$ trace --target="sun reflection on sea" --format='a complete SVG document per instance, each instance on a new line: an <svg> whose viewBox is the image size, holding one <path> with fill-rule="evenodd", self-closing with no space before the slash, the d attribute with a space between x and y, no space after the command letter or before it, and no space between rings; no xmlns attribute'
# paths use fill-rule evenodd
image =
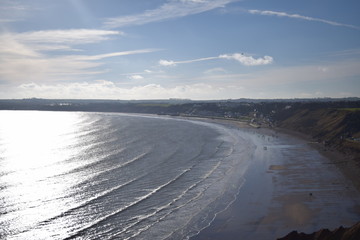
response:
<svg viewBox="0 0 360 240"><path fill-rule="evenodd" d="M70 164L61 164L65 161L78 154L81 150L79 142L84 120L83 114L78 113L19 111L0 111L0 165L1 169L0 176L0 188L4 197L1 201L2 202L1 213L5 214L0 219L0 225L8 226L11 221L12 228L4 231L12 231L12 229L20 231L29 227L35 227L39 222L44 221L65 210L76 200L69 197L65 197L71 187L71 182L78 179L58 178L51 177L68 172L73 166ZM40 234L49 236L49 233L37 233ZM63 198L59 201L58 197Z"/></svg>

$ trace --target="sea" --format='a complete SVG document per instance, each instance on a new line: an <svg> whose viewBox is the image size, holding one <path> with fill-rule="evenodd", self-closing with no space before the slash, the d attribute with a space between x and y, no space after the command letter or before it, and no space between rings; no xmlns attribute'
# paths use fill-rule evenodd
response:
<svg viewBox="0 0 360 240"><path fill-rule="evenodd" d="M62 112L38 111L0 111L0 239L150 239L186 239L197 234L211 223L216 215L228 207L235 199L245 180L244 175L248 166L247 155L249 144L230 128L213 123L162 116L109 113Z"/></svg>

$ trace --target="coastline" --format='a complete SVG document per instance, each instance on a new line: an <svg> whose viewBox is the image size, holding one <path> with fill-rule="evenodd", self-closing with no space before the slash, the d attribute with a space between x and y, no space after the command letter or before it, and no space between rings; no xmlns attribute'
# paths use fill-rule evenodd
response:
<svg viewBox="0 0 360 240"><path fill-rule="evenodd" d="M310 146L318 151L322 155L331 161L327 164L334 164L343 174L346 178L350 180L356 189L360 192L360 166L350 154L341 153L335 149L328 147L324 146L324 144L314 141L310 136L290 130L286 129L278 128L277 130L280 132L299 138L306 140Z"/></svg>
<svg viewBox="0 0 360 240"><path fill-rule="evenodd" d="M341 225L348 227L360 220L360 198L358 176L359 168L348 164L344 164L344 155L326 148L321 144L312 142L311 138L303 134L284 129L272 128L254 128L242 122L216 119L197 119L201 121L214 122L239 130L244 134L249 133L257 137L256 144L259 145L246 175L246 182L239 192L237 199L225 210L219 213L211 224L197 235L190 238L192 240L219 239L263 239L276 239L284 236L294 230L310 233L323 228L336 228ZM288 154L282 159L279 154Z"/></svg>

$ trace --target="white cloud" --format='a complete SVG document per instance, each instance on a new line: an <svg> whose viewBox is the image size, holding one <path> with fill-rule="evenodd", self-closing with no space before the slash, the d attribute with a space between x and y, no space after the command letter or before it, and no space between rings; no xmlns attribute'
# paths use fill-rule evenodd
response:
<svg viewBox="0 0 360 240"><path fill-rule="evenodd" d="M106 40L108 40L110 36L117 35L124 35L124 33L119 31L114 31L95 29L67 29L65 30L55 30L37 31L25 32L21 33L13 34L13 37L18 40L23 42L36 43L51 43L70 44L74 45L79 44L83 44L94 43Z"/></svg>
<svg viewBox="0 0 360 240"><path fill-rule="evenodd" d="M178 0L172 0L162 5L158 8L152 10L148 10L142 13L133 15L123 16L112 18L108 18L104 23L107 28L117 28L132 25L141 25L149 23L156 22L197 14L208 11L218 8L224 7L228 4L237 0Z"/></svg>
<svg viewBox="0 0 360 240"><path fill-rule="evenodd" d="M38 10L40 9L32 6L31 5L31 1L24 1L4 0L0 0L0 14L1 18L0 23L8 23L12 22L25 21L26 17L28 16L28 12L33 12Z"/></svg>
<svg viewBox="0 0 360 240"><path fill-rule="evenodd" d="M239 96L244 89L240 86L218 86L204 83L190 84L180 84L169 88L159 84L153 84L141 85L128 88L121 87L110 81L100 80L93 82L65 83L59 84L45 84L33 83L22 84L11 91L4 91L4 89L0 89L0 96L7 98L26 98L30 97L49 98L58 98L62 99L67 98L72 98L85 99L90 97L100 99L166 99L176 97L181 98L204 99L212 99L235 98Z"/></svg>
<svg viewBox="0 0 360 240"><path fill-rule="evenodd" d="M79 79L85 78L92 75L103 73L103 71L97 70L91 70L101 65L102 63L77 60L73 59L69 56L57 57L48 57L44 56L44 57L21 58L5 59L0 58L0 79L7 82L26 82L33 81L37 82L52 81L59 81Z"/></svg>
<svg viewBox="0 0 360 240"><path fill-rule="evenodd" d="M24 44L30 47L35 50L40 51L52 51L56 50L69 51L78 51L77 49L73 49L73 45L78 45L96 43L103 41L108 40L113 36L121 36L125 33L118 31L113 31L94 29L68 29L66 30L56 30L36 31L17 33L4 33L0 35L1 38L7 39L11 39L19 43Z"/></svg>
<svg viewBox="0 0 360 240"><path fill-rule="evenodd" d="M177 64L175 62L170 60L171 61L165 60L160 60L159 63L161 66L174 66Z"/></svg>
<svg viewBox="0 0 360 240"><path fill-rule="evenodd" d="M270 56L265 56L262 58L254 58L251 56L247 56L243 54L237 53L229 55L228 54L220 55L219 58L222 58L230 60L235 60L246 66L254 66L271 64L273 62L273 58Z"/></svg>
<svg viewBox="0 0 360 240"><path fill-rule="evenodd" d="M114 97L117 93L115 84L113 82L102 80L90 83L86 82L67 83L57 84L49 84L29 83L23 84L18 87L16 91L18 97L23 98L30 96L36 96L42 98L61 98L59 99L68 98L81 98L86 98L89 96L96 98L105 98Z"/></svg>
<svg viewBox="0 0 360 240"><path fill-rule="evenodd" d="M129 87L123 87L129 85L121 83L117 84L113 82L103 80L99 81L68 82L58 83L29 81L26 83L19 83L15 88L13 84L8 88L4 83L0 89L0 94L1 98L22 98L31 97L54 98L85 98L130 99L153 99L177 97L181 98L202 99L222 99L248 97L259 97L264 98L283 97L301 97L308 93L310 97L315 97L321 93L325 96L341 97L342 96L359 96L359 84L354 84L350 89L346 87L349 79L357 79L360 75L359 62L351 60L328 63L329 64L286 67L278 67L274 69L270 69L243 74L212 74L194 78L188 77L180 78L175 82L171 82L167 81L162 84L154 84L140 85ZM310 89L306 86L309 84L322 87ZM293 89L294 84L305 87ZM171 76L164 76L166 80L170 80ZM339 78L344 86L343 89L339 83ZM325 66L327 71L321 71ZM132 75L142 75L133 73ZM332 83L335 87L331 87Z"/></svg>
<svg viewBox="0 0 360 240"><path fill-rule="evenodd" d="M62 50L63 51L80 51L71 47L74 45L78 45L82 44L95 43L102 41L108 40L109 36L118 35L122 35L122 33L117 31L111 31L91 29L71 29L67 30L58 30L38 31L18 33L13 33L9 32L0 34L0 53L14 54L26 56L39 56L44 51Z"/></svg>
<svg viewBox="0 0 360 240"><path fill-rule="evenodd" d="M64 49L71 49L72 44L78 44L82 43L81 39L88 37L90 38L84 42L94 42L107 39L104 34L115 34L115 31L106 32L100 31L81 31L77 34L71 30L68 32L61 30L62 34L58 34L58 42L66 45L49 45L53 38L49 36L52 31L27 33L23 35L14 33L10 33L0 34L0 79L4 82L23 82L36 81L34 82L73 80L85 79L92 75L103 73L104 70L95 69L103 64L100 62L94 62L105 58L128 55L148 53L158 51L155 49L143 49L94 55L51 55L45 52L49 47L59 49L60 46ZM75 33L70 37L69 33ZM24 38L18 37L23 36Z"/></svg>
<svg viewBox="0 0 360 240"><path fill-rule="evenodd" d="M94 70L95 68L104 65L100 62L93 61L95 60L100 60L107 57L121 56L133 54L145 53L152 52L149 50L137 50L133 51L119 52L90 56L83 56L69 55L53 57L45 56L33 56L29 57L19 56L21 57L12 56L10 60L7 56L0 57L0 80L11 82L26 82L33 81L37 82L52 81L76 80L99 74L104 73L104 70Z"/></svg>
<svg viewBox="0 0 360 240"><path fill-rule="evenodd" d="M7 34L1 34L0 37L0 59L6 59L5 56L12 55L22 56L27 57L38 57L42 54L35 50L31 47L25 44L20 42L13 37L13 35Z"/></svg>
<svg viewBox="0 0 360 240"><path fill-rule="evenodd" d="M130 79L135 80L139 80L144 79L144 77L140 75L133 75L129 76Z"/></svg>
<svg viewBox="0 0 360 240"><path fill-rule="evenodd" d="M154 52L159 50L153 49L142 49L138 50L126 51L109 53L105 54L93 55L88 56L86 55L72 56L75 58L79 60L98 60L111 57L122 56L138 54L149 53Z"/></svg>
<svg viewBox="0 0 360 240"><path fill-rule="evenodd" d="M212 60L220 58L218 57L205 57L207 58L202 58L189 60L181 61L176 62L176 64L190 63L197 62Z"/></svg>
<svg viewBox="0 0 360 240"><path fill-rule="evenodd" d="M274 16L283 17L293 18L300 19L308 21L313 21L320 22L331 25L336 26L346 27L355 29L360 30L360 27L358 26L347 24L340 23L323 19L305 16L297 14L291 14L284 12L273 11L265 10L248 10L249 13L254 14L270 16Z"/></svg>
<svg viewBox="0 0 360 240"><path fill-rule="evenodd" d="M11 11L23 11L29 9L30 7L26 5L23 4L25 3L20 3L19 1L7 0L1 0L0 3L0 11L8 12ZM32 7L31 9L33 9Z"/></svg>
<svg viewBox="0 0 360 240"><path fill-rule="evenodd" d="M218 57L209 57L190 60L180 61L164 60L160 60L159 63L162 66L174 66L178 64L182 64L189 63L205 61L218 59L222 59L235 60L246 66L255 66L271 64L273 62L273 58L270 56L265 56L262 58L257 58L257 59L253 57L238 53L228 55L228 54L219 55Z"/></svg>

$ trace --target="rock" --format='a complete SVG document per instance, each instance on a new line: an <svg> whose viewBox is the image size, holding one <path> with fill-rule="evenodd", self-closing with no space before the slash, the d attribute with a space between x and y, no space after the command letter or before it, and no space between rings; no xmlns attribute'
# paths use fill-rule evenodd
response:
<svg viewBox="0 0 360 240"><path fill-rule="evenodd" d="M331 231L327 229L322 229L316 232L309 234L301 233L303 232L299 233L297 231L293 231L284 237L280 238L277 239L280 240L360 240L360 222L356 223L356 224L349 228L340 227L332 231Z"/></svg>

